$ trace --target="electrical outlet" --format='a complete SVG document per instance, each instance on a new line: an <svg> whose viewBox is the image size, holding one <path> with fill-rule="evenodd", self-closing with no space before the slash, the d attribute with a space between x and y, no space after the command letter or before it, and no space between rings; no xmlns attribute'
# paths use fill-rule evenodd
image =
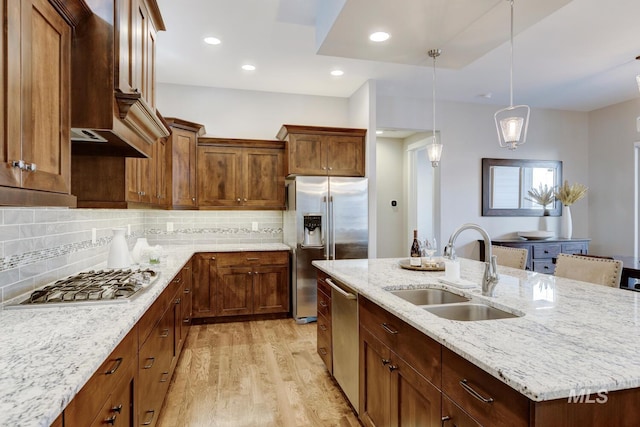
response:
<svg viewBox="0 0 640 427"><path fill-rule="evenodd" d="M96 228L92 228L91 231L91 242L92 244L96 244L97 242L97 230Z"/></svg>
<svg viewBox="0 0 640 427"><path fill-rule="evenodd" d="M127 236L131 236L131 225L129 224L127 224Z"/></svg>
<svg viewBox="0 0 640 427"><path fill-rule="evenodd" d="M254 221L252 223L252 231L258 231L258 222Z"/></svg>
<svg viewBox="0 0 640 427"><path fill-rule="evenodd" d="M172 222L167 222L166 225L166 231L169 232L173 232L174 230L174 223Z"/></svg>

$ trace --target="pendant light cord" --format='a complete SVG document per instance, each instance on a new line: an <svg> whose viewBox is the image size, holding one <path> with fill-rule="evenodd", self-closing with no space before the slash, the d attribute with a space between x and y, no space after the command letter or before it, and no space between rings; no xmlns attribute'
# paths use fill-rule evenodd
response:
<svg viewBox="0 0 640 427"><path fill-rule="evenodd" d="M432 85L433 115L433 144L437 143L436 138L436 60L437 54L433 54L433 72Z"/></svg>
<svg viewBox="0 0 640 427"><path fill-rule="evenodd" d="M514 10L514 0L510 0L511 13L510 18L511 18L510 29L510 55L511 59L510 68L510 107L513 107L513 62L514 64L513 55L513 46Z"/></svg>

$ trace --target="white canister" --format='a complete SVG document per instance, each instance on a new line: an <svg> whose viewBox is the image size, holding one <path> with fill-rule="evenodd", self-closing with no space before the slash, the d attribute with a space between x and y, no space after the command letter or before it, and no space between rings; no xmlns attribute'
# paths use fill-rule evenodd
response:
<svg viewBox="0 0 640 427"><path fill-rule="evenodd" d="M444 261L445 267L445 278L451 280L455 281L460 279L460 265L459 260L455 259L447 259Z"/></svg>
<svg viewBox="0 0 640 427"><path fill-rule="evenodd" d="M131 253L132 259L134 263L138 263L139 264L143 260L142 256L146 248L150 248L148 242L146 238L138 238Z"/></svg>
<svg viewBox="0 0 640 427"><path fill-rule="evenodd" d="M133 263L128 248L127 242L125 236L126 228L112 228L114 236L110 246L107 263L107 268L119 269L124 268L128 268Z"/></svg>

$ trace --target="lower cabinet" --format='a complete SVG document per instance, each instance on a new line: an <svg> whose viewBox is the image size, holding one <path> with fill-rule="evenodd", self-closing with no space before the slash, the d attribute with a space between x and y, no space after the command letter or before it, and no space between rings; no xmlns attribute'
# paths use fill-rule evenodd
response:
<svg viewBox="0 0 640 427"><path fill-rule="evenodd" d="M142 317L65 409L63 416L52 425L57 427L68 426L72 427L113 425L125 427L138 426L155 426L191 321L191 260L179 272Z"/></svg>
<svg viewBox="0 0 640 427"><path fill-rule="evenodd" d="M518 248L526 248L528 251L528 255L526 267L529 270L541 273L554 274L555 270L555 260L559 253L572 254L579 255L588 253L590 239L569 239L534 241L518 240L495 240L491 242L494 245ZM484 259L484 244L480 240L480 260Z"/></svg>
<svg viewBox="0 0 640 427"><path fill-rule="evenodd" d="M290 281L289 276L289 251L274 251L256 252L247 252L200 253L195 255L193 266L193 318L202 318L278 314L287 314L289 310Z"/></svg>
<svg viewBox="0 0 640 427"><path fill-rule="evenodd" d="M333 367L332 328L331 293L331 289L324 279L328 276L319 271L317 282L317 352L323 361L329 372L333 375Z"/></svg>

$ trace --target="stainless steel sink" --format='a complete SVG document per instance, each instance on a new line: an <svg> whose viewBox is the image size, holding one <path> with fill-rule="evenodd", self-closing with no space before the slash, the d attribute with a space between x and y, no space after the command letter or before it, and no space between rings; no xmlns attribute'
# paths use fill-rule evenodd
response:
<svg viewBox="0 0 640 427"><path fill-rule="evenodd" d="M492 307L484 304L472 303L465 303L463 304L457 304L429 307L423 307L423 309L443 318L460 321L469 321L490 320L512 318L520 317L520 316Z"/></svg>
<svg viewBox="0 0 640 427"><path fill-rule="evenodd" d="M390 291L390 293L416 305L427 305L446 304L466 302L471 301L467 298L441 289L414 289L412 290L400 290Z"/></svg>

